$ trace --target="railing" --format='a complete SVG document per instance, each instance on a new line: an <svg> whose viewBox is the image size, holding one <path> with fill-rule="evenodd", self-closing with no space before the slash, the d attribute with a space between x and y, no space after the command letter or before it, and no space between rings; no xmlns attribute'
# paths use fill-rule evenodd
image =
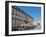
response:
<svg viewBox="0 0 46 37"><path fill-rule="evenodd" d="M28 21L31 22L33 21L25 17L16 16L12 18L17 19Z"/></svg>

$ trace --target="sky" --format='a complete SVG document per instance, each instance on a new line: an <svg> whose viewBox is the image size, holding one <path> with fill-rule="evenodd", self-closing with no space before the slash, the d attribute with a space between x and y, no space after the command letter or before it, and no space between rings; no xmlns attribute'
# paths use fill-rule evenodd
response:
<svg viewBox="0 0 46 37"><path fill-rule="evenodd" d="M24 11L29 15L33 17L35 21L40 20L41 20L41 7L37 7L25 6L19 6L17 7Z"/></svg>

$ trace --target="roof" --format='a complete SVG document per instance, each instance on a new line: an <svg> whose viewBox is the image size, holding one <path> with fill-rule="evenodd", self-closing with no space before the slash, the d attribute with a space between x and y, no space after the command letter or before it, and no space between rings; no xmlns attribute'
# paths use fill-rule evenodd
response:
<svg viewBox="0 0 46 37"><path fill-rule="evenodd" d="M13 6L11 7L19 11L20 12L21 12L27 16L33 19L31 16L30 16L24 11L16 6Z"/></svg>

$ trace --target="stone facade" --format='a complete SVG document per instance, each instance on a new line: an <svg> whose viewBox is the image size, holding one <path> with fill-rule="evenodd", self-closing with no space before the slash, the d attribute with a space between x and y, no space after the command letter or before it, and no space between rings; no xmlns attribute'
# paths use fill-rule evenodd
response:
<svg viewBox="0 0 46 37"><path fill-rule="evenodd" d="M16 27L17 30L17 28L24 29L28 28L26 27L31 27L32 26L33 18L26 13L24 11L17 7L13 6L12 7L12 26L14 31ZM24 28L22 28L22 27L23 27Z"/></svg>

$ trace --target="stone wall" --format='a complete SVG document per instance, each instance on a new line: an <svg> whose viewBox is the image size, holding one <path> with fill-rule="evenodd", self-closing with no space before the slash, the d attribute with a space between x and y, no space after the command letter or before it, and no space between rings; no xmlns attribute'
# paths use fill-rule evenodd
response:
<svg viewBox="0 0 46 37"><path fill-rule="evenodd" d="M22 27L20 26L28 27L32 25L33 19L22 12L19 11L13 8L12 9L12 22L13 30L15 28Z"/></svg>

